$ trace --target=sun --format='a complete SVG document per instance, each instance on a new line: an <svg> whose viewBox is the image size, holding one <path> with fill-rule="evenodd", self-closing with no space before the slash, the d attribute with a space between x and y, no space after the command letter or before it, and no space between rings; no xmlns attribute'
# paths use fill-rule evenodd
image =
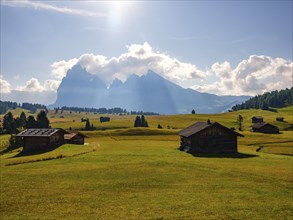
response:
<svg viewBox="0 0 293 220"><path fill-rule="evenodd" d="M127 18L129 14L132 10L134 5L134 2L122 1L107 1L108 6L109 8L109 12L108 21L109 27L114 28L119 28Z"/></svg>

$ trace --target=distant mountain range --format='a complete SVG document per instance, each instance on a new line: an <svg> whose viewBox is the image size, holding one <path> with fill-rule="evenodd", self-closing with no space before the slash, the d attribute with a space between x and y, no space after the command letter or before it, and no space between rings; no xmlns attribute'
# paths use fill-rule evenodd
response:
<svg viewBox="0 0 293 220"><path fill-rule="evenodd" d="M196 113L217 113L226 111L236 104L241 103L249 98L248 96L219 96L211 94L198 92L191 89L185 89L165 79L153 71L149 70L147 74L142 76L131 75L124 83L116 78L108 88L102 80L96 75L89 73L79 65L75 65L72 69L68 71L66 77L64 77L57 91L57 101L49 107L59 107L66 106L102 108L103 107L107 108L120 107L128 110L150 112L154 112L164 114L191 113L192 109L195 109Z"/></svg>
<svg viewBox="0 0 293 220"><path fill-rule="evenodd" d="M9 100L9 101L13 102L22 103L26 102L31 103L36 103L46 105L52 104L53 101L56 100L56 92L52 91L45 91L41 92L33 91L27 91L11 90L10 93L1 93L1 98L0 96L1 101ZM0 89L1 91L1 87Z"/></svg>

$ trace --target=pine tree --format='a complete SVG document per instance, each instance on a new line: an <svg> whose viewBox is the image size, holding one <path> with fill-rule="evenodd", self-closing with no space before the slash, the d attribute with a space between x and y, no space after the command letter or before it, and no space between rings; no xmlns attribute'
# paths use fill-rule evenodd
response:
<svg viewBox="0 0 293 220"><path fill-rule="evenodd" d="M20 115L20 125L21 127L25 127L26 125L26 119L27 121L26 116L24 112L23 111Z"/></svg>
<svg viewBox="0 0 293 220"><path fill-rule="evenodd" d="M147 127L146 124L147 123L143 114L141 117L141 127Z"/></svg>
<svg viewBox="0 0 293 220"><path fill-rule="evenodd" d="M49 121L47 117L46 113L43 109L42 112L41 110L37 116L37 127L40 128L49 128Z"/></svg>
<svg viewBox="0 0 293 220"><path fill-rule="evenodd" d="M140 116L136 116L135 123L134 122L134 127L141 127L141 123L142 125L141 120Z"/></svg>
<svg viewBox="0 0 293 220"><path fill-rule="evenodd" d="M195 114L195 110L193 108L192 113L193 114Z"/></svg>
<svg viewBox="0 0 293 220"><path fill-rule="evenodd" d="M237 123L239 131L242 131L243 129L243 118L240 114L237 119Z"/></svg>
<svg viewBox="0 0 293 220"><path fill-rule="evenodd" d="M32 116L30 116L27 118L26 125L25 127L28 128L36 128L37 126L35 118Z"/></svg>
<svg viewBox="0 0 293 220"><path fill-rule="evenodd" d="M16 132L16 126L15 121L13 117L13 114L10 112L9 112L4 116L3 121L3 129L7 131L5 132L11 134Z"/></svg>
<svg viewBox="0 0 293 220"><path fill-rule="evenodd" d="M89 119L87 119L86 121L85 128L86 132L87 131L91 130L91 127Z"/></svg>
<svg viewBox="0 0 293 220"><path fill-rule="evenodd" d="M19 128L23 127L21 123L21 121L20 117L18 117L14 119L15 123L15 127L18 128Z"/></svg>

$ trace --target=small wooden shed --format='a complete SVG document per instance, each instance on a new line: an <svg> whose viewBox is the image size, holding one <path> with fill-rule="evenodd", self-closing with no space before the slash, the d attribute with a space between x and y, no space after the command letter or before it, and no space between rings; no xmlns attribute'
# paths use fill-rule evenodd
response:
<svg viewBox="0 0 293 220"><path fill-rule="evenodd" d="M180 146L180 150L191 153L237 153L237 136L245 137L243 135L236 132L216 122L198 122L182 130L178 133L181 137Z"/></svg>
<svg viewBox="0 0 293 220"><path fill-rule="evenodd" d="M260 123L264 122L263 117L261 116L254 116L250 119L252 119L252 123Z"/></svg>
<svg viewBox="0 0 293 220"><path fill-rule="evenodd" d="M65 134L64 137L65 143L76 144L83 145L84 143L84 139L86 136L80 133L68 133L70 134Z"/></svg>
<svg viewBox="0 0 293 220"><path fill-rule="evenodd" d="M278 127L268 123L256 123L252 125L252 128L253 132L258 132L272 134L277 134L279 133L279 129Z"/></svg>
<svg viewBox="0 0 293 220"><path fill-rule="evenodd" d="M64 142L64 134L68 132L62 129L44 128L39 128L37 129L27 129L23 131L16 135L17 138L21 138L23 142L23 152L41 151L42 150L52 147L56 147L60 146L65 143Z"/></svg>
<svg viewBox="0 0 293 220"><path fill-rule="evenodd" d="M284 117L276 117L276 121L284 122Z"/></svg>

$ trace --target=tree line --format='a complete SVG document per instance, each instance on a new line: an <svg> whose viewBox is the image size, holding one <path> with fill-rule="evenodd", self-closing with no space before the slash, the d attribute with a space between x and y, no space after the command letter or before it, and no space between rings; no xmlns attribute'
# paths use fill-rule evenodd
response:
<svg viewBox="0 0 293 220"><path fill-rule="evenodd" d="M36 120L33 115L32 117L31 115L27 117L23 111L18 117L14 118L13 113L9 112L4 116L1 129L1 133L11 134L15 134L19 130L25 129L28 128L49 128L49 118L48 120L46 111L43 110L38 113Z"/></svg>
<svg viewBox="0 0 293 220"><path fill-rule="evenodd" d="M32 113L34 113L38 110L36 109L42 109L46 111L47 111L47 107L45 105L29 103L25 102L21 104L16 102L6 101L0 101L0 114L2 114L6 113L9 109L22 108L28 110Z"/></svg>
<svg viewBox="0 0 293 220"><path fill-rule="evenodd" d="M270 107L274 108L278 108L287 106L293 104L293 87L289 89L287 88L283 90L277 91L267 92L262 95L258 95L249 99L241 104L238 104L232 107L232 110L235 111L243 109L249 109L251 108L256 109L269 110Z"/></svg>
<svg viewBox="0 0 293 220"><path fill-rule="evenodd" d="M99 114L114 114L133 115L139 115L137 114L143 115L141 114L148 115L160 115L157 113L152 112L134 111L130 111L130 112L125 109L119 107L111 108L95 108L77 107L73 107L63 106L62 108L58 107L54 108L56 114L57 113L60 111L61 113L65 110L67 111L78 112L94 113Z"/></svg>

